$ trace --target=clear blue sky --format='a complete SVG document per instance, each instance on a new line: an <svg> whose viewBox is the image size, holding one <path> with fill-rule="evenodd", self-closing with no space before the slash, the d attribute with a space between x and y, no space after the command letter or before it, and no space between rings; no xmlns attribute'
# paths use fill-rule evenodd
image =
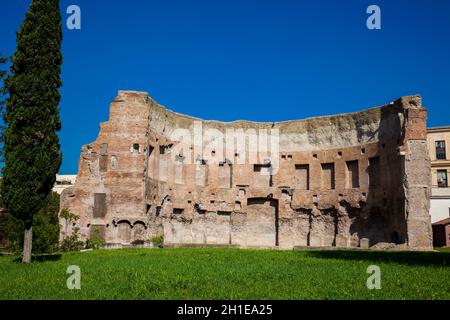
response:
<svg viewBox="0 0 450 320"><path fill-rule="evenodd" d="M259 121L278 121L354 111L387 103L403 95L421 94L429 111L429 126L450 125L450 0L345 1L257 0L164 0L159 1L137 0L120 1L92 0L65 0L60 2L65 19L67 5L78 4L82 11L82 31L70 31L64 26L63 52L64 56L61 113L63 128L60 135L64 158L61 174L76 173L81 146L95 140L99 129L99 123L108 119L109 104L119 89L147 91L156 101L176 111L207 119L228 120L245 119ZM15 33L23 19L30 0L0 0L0 51L10 56L15 48ZM382 13L382 30L371 31L366 28L366 8L371 4L380 5Z"/></svg>

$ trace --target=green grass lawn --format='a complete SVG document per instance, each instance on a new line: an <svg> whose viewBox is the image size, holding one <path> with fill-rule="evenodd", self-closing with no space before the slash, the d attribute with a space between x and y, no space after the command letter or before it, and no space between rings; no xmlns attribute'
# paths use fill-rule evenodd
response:
<svg viewBox="0 0 450 320"><path fill-rule="evenodd" d="M450 299L450 252L379 252L357 251L289 251L222 249L130 249L126 250L104 250L82 253L73 253L37 258L32 264L24 265L17 262L17 257L6 256L0 257L0 299ZM66 270L69 265L78 265L81 269L81 290L68 290L66 286L67 275ZM367 266L374 264L381 268L381 290L367 290Z"/></svg>

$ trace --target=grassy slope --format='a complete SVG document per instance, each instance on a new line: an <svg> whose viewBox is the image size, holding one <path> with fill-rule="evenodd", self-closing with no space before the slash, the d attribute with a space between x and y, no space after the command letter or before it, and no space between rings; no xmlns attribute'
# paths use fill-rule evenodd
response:
<svg viewBox="0 0 450 320"><path fill-rule="evenodd" d="M27 265L15 262L13 257L0 257L0 299L409 299L450 299L450 252L435 253L340 251L268 251L229 249L164 249L160 250L128 249L130 250L101 251L67 254ZM66 289L66 270L69 265L79 265L82 271L81 290L73 291ZM380 266L382 274L382 290L370 290L366 289L367 267L372 264Z"/></svg>

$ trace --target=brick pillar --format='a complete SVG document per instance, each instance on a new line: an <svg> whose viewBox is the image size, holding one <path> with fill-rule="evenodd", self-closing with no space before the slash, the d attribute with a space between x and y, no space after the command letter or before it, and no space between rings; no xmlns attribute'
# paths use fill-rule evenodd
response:
<svg viewBox="0 0 450 320"><path fill-rule="evenodd" d="M421 99L419 96L402 98L405 118L403 146L400 151L403 156L404 162L404 175L403 185L405 196L405 212L407 232L407 243L409 247L417 249L432 249L432 236L431 219L429 214L431 189L431 168L429 155L426 141L427 135L426 127L427 111L421 107Z"/></svg>

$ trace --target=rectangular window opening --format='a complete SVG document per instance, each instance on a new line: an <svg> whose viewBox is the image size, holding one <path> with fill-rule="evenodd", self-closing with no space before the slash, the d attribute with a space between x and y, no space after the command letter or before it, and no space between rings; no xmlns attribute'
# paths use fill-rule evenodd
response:
<svg viewBox="0 0 450 320"><path fill-rule="evenodd" d="M447 170L437 170L437 177L438 187L441 188L447 188L448 186L448 177Z"/></svg>
<svg viewBox="0 0 450 320"><path fill-rule="evenodd" d="M439 160L446 160L446 146L445 141L437 141L435 142L436 146L436 159Z"/></svg>

